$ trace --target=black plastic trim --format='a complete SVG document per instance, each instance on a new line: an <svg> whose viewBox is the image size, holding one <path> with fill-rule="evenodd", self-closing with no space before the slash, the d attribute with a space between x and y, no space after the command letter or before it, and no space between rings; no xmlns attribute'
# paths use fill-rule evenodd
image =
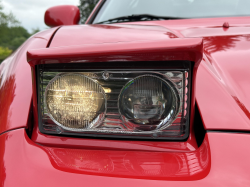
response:
<svg viewBox="0 0 250 187"><path fill-rule="evenodd" d="M197 142L198 147L200 147L202 144L205 137L206 131L203 124L202 120L197 104L195 106L195 111L194 122L193 126L194 130L195 138Z"/></svg>
<svg viewBox="0 0 250 187"><path fill-rule="evenodd" d="M205 132L210 133L221 133L236 134L250 134L250 131L246 131L232 130L208 130Z"/></svg>

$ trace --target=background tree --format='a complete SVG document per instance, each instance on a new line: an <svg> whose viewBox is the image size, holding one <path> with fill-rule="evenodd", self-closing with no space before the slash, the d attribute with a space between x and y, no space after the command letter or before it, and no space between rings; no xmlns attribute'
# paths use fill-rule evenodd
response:
<svg viewBox="0 0 250 187"><path fill-rule="evenodd" d="M17 26L21 23L17 20L16 19L12 13L7 14L3 12L3 7L1 3L1 0L0 1L0 25L2 26L6 26L10 27L13 26Z"/></svg>
<svg viewBox="0 0 250 187"><path fill-rule="evenodd" d="M4 26L0 25L0 46L9 48L10 49L13 51L17 49L20 45L30 37L30 35L26 29L21 26L9 27Z"/></svg>
<svg viewBox="0 0 250 187"><path fill-rule="evenodd" d="M2 61L9 56L12 52L13 51L7 48L1 47L0 48L0 63Z"/></svg>
<svg viewBox="0 0 250 187"><path fill-rule="evenodd" d="M80 4L79 7L81 14L81 18L80 23L84 24L90 14L98 2L100 0L80 0Z"/></svg>
<svg viewBox="0 0 250 187"><path fill-rule="evenodd" d="M30 34L25 28L21 26L21 24L15 17L12 13L8 13L8 14L3 12L3 7L0 0L0 63L14 51L25 41L32 35L39 31L39 29L33 29L32 33Z"/></svg>

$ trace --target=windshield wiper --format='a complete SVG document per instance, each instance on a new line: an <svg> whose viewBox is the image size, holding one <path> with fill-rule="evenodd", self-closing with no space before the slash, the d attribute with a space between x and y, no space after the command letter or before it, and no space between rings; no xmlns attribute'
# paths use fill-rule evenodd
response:
<svg viewBox="0 0 250 187"><path fill-rule="evenodd" d="M147 21L158 20L162 20L179 19L184 19L186 18L176 17L172 17L168 16L168 17L163 16L159 16L147 14L132 14L134 15L125 16L114 18L104 21L96 23L95 24L112 23L128 22L137 21Z"/></svg>

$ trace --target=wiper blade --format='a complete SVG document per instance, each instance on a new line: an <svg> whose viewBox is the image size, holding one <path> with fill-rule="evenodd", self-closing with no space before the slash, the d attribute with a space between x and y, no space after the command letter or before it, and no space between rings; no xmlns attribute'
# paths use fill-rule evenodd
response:
<svg viewBox="0 0 250 187"><path fill-rule="evenodd" d="M134 15L125 16L114 18L104 21L96 23L95 24L112 23L126 22L137 21L147 21L158 20L162 20L179 19L185 19L187 18L176 17L166 16L168 17L162 16L160 16L148 14L132 14Z"/></svg>

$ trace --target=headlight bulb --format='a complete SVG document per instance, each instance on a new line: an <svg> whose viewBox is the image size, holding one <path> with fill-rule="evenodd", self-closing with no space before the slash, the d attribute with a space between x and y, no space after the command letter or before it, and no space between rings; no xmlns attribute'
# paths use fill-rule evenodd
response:
<svg viewBox="0 0 250 187"><path fill-rule="evenodd" d="M119 97L119 110L122 116L124 116L126 120L138 124L137 129L140 130L155 130L167 125L171 122L176 115L180 108L179 104L180 97L179 99L177 91L171 83L164 80L156 76L148 75L144 75L135 78L126 84L122 90Z"/></svg>
<svg viewBox="0 0 250 187"><path fill-rule="evenodd" d="M95 81L85 76L80 74L67 73L65 74L61 74L52 79L46 88L45 95L45 105L47 109L48 113L53 121L64 129L69 130L82 131L94 127L98 126L102 121L105 115L106 109L106 98L105 93L102 87Z"/></svg>

